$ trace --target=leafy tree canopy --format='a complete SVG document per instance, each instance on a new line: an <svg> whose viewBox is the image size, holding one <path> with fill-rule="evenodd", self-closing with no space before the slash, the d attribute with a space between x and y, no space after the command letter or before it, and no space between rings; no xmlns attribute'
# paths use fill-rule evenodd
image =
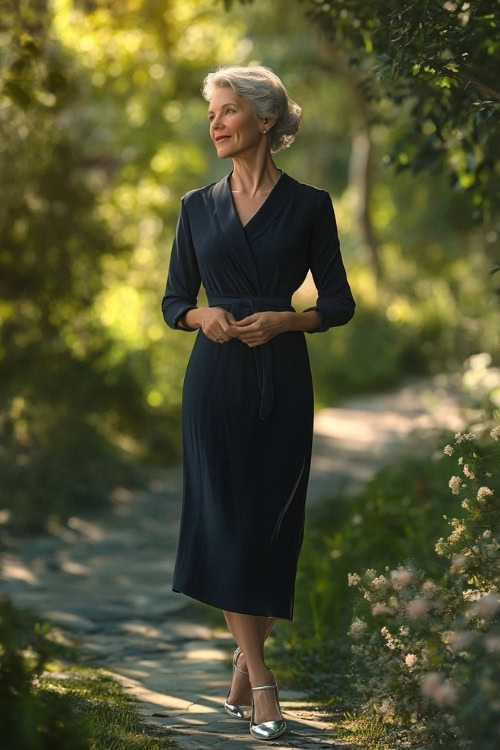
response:
<svg viewBox="0 0 500 750"><path fill-rule="evenodd" d="M383 106L385 99L410 110L395 142L388 161L399 171L410 168L414 171L445 169L454 188L471 193L474 219L479 222L491 220L500 203L500 141L497 136L500 110L500 0L478 0L474 3L431 0L404 3L393 0L377 0L367 3L362 0L298 0L308 17L318 25L336 53L345 57L348 65L363 71L361 89L367 99L379 104L372 116L372 123L387 122L389 118ZM233 0L223 0L227 11L233 6ZM253 0L239 0L243 5Z"/></svg>

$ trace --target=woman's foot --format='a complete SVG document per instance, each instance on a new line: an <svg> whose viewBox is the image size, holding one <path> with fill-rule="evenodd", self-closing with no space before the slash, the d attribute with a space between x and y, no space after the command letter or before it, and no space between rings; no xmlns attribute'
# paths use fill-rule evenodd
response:
<svg viewBox="0 0 500 750"><path fill-rule="evenodd" d="M279 701L276 689L267 689L263 690L256 690L252 691L254 703L254 723L259 724L267 721L280 720L284 718L281 712ZM261 672L252 679L252 687L256 687L264 685L274 685L276 681L273 674L269 669L265 668L265 670Z"/></svg>
<svg viewBox="0 0 500 750"><path fill-rule="evenodd" d="M226 700L232 705L249 706L252 704L252 695L253 695L248 674L244 674L237 669L234 670L234 674L229 695ZM243 653L241 651L236 662L236 666L241 670L248 671Z"/></svg>

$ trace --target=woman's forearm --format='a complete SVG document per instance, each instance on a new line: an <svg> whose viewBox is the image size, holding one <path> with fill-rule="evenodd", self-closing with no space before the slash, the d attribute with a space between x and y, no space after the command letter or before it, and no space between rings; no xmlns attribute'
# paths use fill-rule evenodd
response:
<svg viewBox="0 0 500 750"><path fill-rule="evenodd" d="M317 310L313 310L305 312L285 312L285 330L292 331L312 331L316 329L321 325L322 319L322 313Z"/></svg>
<svg viewBox="0 0 500 750"><path fill-rule="evenodd" d="M178 323L179 327L186 327L193 329L201 328L201 324L206 307L201 307L193 308L188 310L179 318Z"/></svg>

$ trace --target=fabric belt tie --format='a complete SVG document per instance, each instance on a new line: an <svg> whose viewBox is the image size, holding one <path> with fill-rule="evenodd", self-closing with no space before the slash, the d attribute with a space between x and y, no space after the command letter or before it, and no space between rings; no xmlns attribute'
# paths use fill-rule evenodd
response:
<svg viewBox="0 0 500 750"><path fill-rule="evenodd" d="M258 312L281 310L294 311L290 297L247 295L230 296L206 293L209 306L221 306L233 304L237 304L239 308L247 308L249 312L243 313L241 317ZM272 339L261 345L253 347L261 399L259 413L259 418L263 420L269 417L272 411L274 399L274 385L272 369L272 354L270 346Z"/></svg>

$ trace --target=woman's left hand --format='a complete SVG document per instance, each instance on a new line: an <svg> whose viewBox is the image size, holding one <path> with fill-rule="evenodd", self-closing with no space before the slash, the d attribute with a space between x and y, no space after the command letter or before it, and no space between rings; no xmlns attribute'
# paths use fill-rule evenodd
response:
<svg viewBox="0 0 500 750"><path fill-rule="evenodd" d="M244 343L251 347L260 345L265 343L278 334L287 330L286 321L289 314L285 311L266 311L252 314L231 324L230 328L234 330L234 337L238 338Z"/></svg>

